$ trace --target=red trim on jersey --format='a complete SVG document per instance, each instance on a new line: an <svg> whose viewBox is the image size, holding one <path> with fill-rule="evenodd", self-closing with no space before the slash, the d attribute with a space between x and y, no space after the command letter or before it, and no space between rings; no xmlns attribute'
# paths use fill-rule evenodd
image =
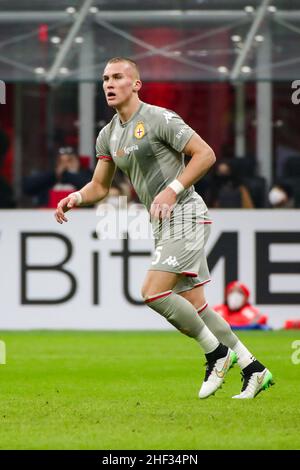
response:
<svg viewBox="0 0 300 470"><path fill-rule="evenodd" d="M197 312L199 314L208 306L208 302L206 302L203 306L198 309Z"/></svg>
<svg viewBox="0 0 300 470"><path fill-rule="evenodd" d="M113 160L111 156L101 155L96 158L98 158L102 160L110 161L114 161Z"/></svg>
<svg viewBox="0 0 300 470"><path fill-rule="evenodd" d="M188 272L183 272L180 274L190 277L197 277L198 275L198 273Z"/></svg>
<svg viewBox="0 0 300 470"><path fill-rule="evenodd" d="M212 221L200 221L199 224L212 224Z"/></svg>
<svg viewBox="0 0 300 470"><path fill-rule="evenodd" d="M204 285L212 280L210 279L204 281L199 283L198 283L193 286L193 288Z"/></svg>
<svg viewBox="0 0 300 470"><path fill-rule="evenodd" d="M153 296L145 300L145 303L148 303L158 299L161 298L165 297L171 294L173 292L171 291L167 291L167 292Z"/></svg>

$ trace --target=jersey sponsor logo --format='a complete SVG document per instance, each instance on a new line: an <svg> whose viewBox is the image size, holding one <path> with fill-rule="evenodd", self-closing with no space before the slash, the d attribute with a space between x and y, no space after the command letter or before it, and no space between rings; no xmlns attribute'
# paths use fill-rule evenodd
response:
<svg viewBox="0 0 300 470"><path fill-rule="evenodd" d="M137 139L141 139L145 134L145 130L144 123L142 122L138 122L136 126L134 131L134 135Z"/></svg>
<svg viewBox="0 0 300 470"><path fill-rule="evenodd" d="M182 127L176 135L176 139L180 139L182 136L187 130L187 129L186 127Z"/></svg>
<svg viewBox="0 0 300 470"><path fill-rule="evenodd" d="M113 156L116 157L124 157L126 155L124 151L124 149L118 149L118 150L113 152Z"/></svg>
<svg viewBox="0 0 300 470"><path fill-rule="evenodd" d="M169 264L167 265L172 266L174 267L179 266L179 262L178 264L177 260L175 256L169 256L169 257L165 259L162 263L163 264Z"/></svg>
<svg viewBox="0 0 300 470"><path fill-rule="evenodd" d="M117 149L119 150L113 152L113 156L116 157L124 157L126 155L130 155L131 152L139 149L138 145L135 144L129 147L125 147L121 149Z"/></svg>
<svg viewBox="0 0 300 470"><path fill-rule="evenodd" d="M129 155L132 151L137 150L139 149L138 145L135 144L129 147L124 147L124 150L125 154Z"/></svg>
<svg viewBox="0 0 300 470"><path fill-rule="evenodd" d="M174 116L175 118L175 114L169 111L165 111L163 114L166 120L167 124L169 124L169 122Z"/></svg>

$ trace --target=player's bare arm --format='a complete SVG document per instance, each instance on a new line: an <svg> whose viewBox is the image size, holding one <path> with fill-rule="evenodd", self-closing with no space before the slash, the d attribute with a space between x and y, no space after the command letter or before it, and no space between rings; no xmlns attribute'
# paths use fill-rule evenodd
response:
<svg viewBox="0 0 300 470"><path fill-rule="evenodd" d="M210 146L197 134L194 134L184 148L183 152L187 155L191 157L191 160L177 179L184 189L189 187L203 177L215 162L216 158L214 153ZM178 193L169 186L168 186L154 198L150 211L152 218L164 218L169 217L172 210L176 202Z"/></svg>
<svg viewBox="0 0 300 470"><path fill-rule="evenodd" d="M95 169L92 180L79 191L69 195L58 203L55 215L57 222L61 224L68 221L65 215L66 212L77 206L84 206L91 205L105 198L107 195L113 179L116 167L113 161L99 160Z"/></svg>
<svg viewBox="0 0 300 470"><path fill-rule="evenodd" d="M183 151L184 154L191 157L191 159L184 170L177 179L185 187L183 188L188 188L202 178L208 171L212 167L216 160L215 154L211 148L198 134L194 134L184 148Z"/></svg>

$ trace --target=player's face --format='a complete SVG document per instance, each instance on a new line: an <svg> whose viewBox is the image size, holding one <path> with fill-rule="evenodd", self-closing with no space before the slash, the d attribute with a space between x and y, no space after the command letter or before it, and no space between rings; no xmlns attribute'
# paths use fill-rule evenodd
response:
<svg viewBox="0 0 300 470"><path fill-rule="evenodd" d="M103 87L108 105L111 107L118 108L122 106L128 102L132 96L134 92L135 87L137 80L134 70L128 63L124 62L119 62L113 63L107 65L104 71L103 78Z"/></svg>

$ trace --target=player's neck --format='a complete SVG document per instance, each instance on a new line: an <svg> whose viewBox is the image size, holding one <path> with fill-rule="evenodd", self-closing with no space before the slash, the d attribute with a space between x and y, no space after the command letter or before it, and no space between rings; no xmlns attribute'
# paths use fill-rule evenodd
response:
<svg viewBox="0 0 300 470"><path fill-rule="evenodd" d="M130 120L130 119L138 110L141 104L141 102L137 95L134 99L129 102L122 105L117 111L119 115L121 122L124 123Z"/></svg>

